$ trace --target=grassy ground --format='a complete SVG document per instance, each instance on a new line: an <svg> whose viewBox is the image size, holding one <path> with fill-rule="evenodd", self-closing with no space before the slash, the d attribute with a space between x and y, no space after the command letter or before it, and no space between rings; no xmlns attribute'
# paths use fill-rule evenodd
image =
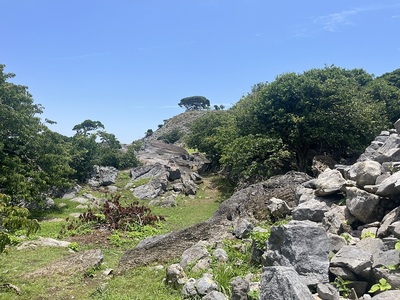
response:
<svg viewBox="0 0 400 300"><path fill-rule="evenodd" d="M125 250L137 244L139 238L143 238L146 234L130 237L118 232L111 235L100 231L94 231L87 235L64 238L74 242L74 247L81 251L89 249L101 249L104 256L102 267L91 271L90 276L79 274L68 276L54 275L50 277L43 277L32 279L24 278L25 274L69 255L71 250L67 248L42 247L32 250L18 250L14 247L9 248L8 254L0 254L0 284L9 283L18 287L23 292L18 297L12 289L0 289L0 299L113 299L117 300L130 299L180 299L179 292L170 289L164 285L165 269L160 269L155 266L149 266L128 271L122 276L103 276L103 271L108 268L116 270L120 259ZM208 219L217 208L222 197L216 188L209 188L213 185L209 180L205 180L196 196L192 198L188 197L178 197L178 207L170 208L152 208L153 213L164 216L166 220L156 229L154 233L162 233L177 229L184 228L202 221ZM40 218L41 230L36 234L27 238L35 240L40 236L44 237L59 238L59 233L62 226L71 213L81 212L85 210L75 208L80 204L64 199L55 199L56 208L43 214L36 214L35 218ZM127 173L120 173L116 186L123 188L129 180ZM135 200L129 191L125 190L122 194L122 201L129 203ZM85 187L82 192L91 193L97 197L102 197L101 193L94 192Z"/></svg>

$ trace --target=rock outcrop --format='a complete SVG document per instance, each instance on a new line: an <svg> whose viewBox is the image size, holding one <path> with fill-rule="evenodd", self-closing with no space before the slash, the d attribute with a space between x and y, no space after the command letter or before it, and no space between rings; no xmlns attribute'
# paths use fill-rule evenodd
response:
<svg viewBox="0 0 400 300"><path fill-rule="evenodd" d="M131 177L131 181L126 187L131 189L135 197L139 199L153 199L164 194L169 193L192 195L196 194L198 188L198 184L202 182L202 178L197 172L205 168L208 162L205 158L201 159L202 157L189 155L187 151L180 147L155 140L147 141L137 155L138 159L144 164L142 166L132 169L130 173ZM134 186L134 181L145 180L145 183L139 186Z"/></svg>
<svg viewBox="0 0 400 300"><path fill-rule="evenodd" d="M134 249L126 252L120 263L120 271L142 264L160 260L161 253L167 253L163 258L172 258L172 253L167 251L173 249L174 255L185 253L182 257L181 265L203 265L215 253L197 242L202 240L214 245L218 244L222 238L229 236L245 240L251 231L258 230L257 221L271 221L292 214L293 221L272 228L264 256L253 261L262 261L264 265L260 286L260 299L314 299L309 288L317 292L320 299L339 299L338 291L335 290L334 285L341 287L351 299L399 299L398 290L385 291L376 295L368 294L369 289L383 279L394 289L400 289L400 254L398 238L400 238L400 133L394 129L380 133L354 165L339 165L318 168L318 177L314 179L303 173L290 172L285 175L274 177L265 182L250 186L237 192L229 199L225 201L208 221L187 229L143 241ZM210 275L206 278L187 280L183 290L191 297L202 296L215 292L212 288L199 292L199 281L209 281L211 288L213 281ZM238 297L248 289L246 282L239 278L235 284ZM233 228L233 234L228 234L228 228ZM186 253L191 253L192 260L187 257Z"/></svg>

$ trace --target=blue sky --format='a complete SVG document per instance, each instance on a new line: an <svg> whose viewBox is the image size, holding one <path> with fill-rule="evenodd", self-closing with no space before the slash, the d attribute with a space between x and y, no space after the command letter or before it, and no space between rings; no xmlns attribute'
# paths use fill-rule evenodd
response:
<svg viewBox="0 0 400 300"><path fill-rule="evenodd" d="M400 2L396 0L379 1L373 0L297 1L233 0L53 0L0 0L0 63L6 65L6 72L16 73L15 83L27 85L36 102L46 107L42 117L57 121L50 128L65 135L73 135L72 127L87 119L98 120L104 124L107 132L114 133L121 142L128 143L143 136L147 129L157 129L157 125L184 110L177 105L183 97L198 95L205 96L214 104L232 105L249 92L254 84L273 80L277 75L287 72L299 72L332 64L348 69L361 68L377 76L400 68Z"/></svg>

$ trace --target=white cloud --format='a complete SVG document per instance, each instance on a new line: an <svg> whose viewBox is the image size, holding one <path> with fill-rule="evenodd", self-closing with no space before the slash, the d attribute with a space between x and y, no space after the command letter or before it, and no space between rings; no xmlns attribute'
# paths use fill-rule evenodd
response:
<svg viewBox="0 0 400 300"><path fill-rule="evenodd" d="M321 30L331 32L338 32L343 28L347 26L357 26L357 17L365 13L370 12L383 10L387 10L400 7L400 4L393 4L389 5L378 5L358 7L351 9L320 16L316 17L311 20L311 24L305 24L298 26L296 36L301 37L310 36ZM400 17L399 15L395 15L391 18L396 18Z"/></svg>

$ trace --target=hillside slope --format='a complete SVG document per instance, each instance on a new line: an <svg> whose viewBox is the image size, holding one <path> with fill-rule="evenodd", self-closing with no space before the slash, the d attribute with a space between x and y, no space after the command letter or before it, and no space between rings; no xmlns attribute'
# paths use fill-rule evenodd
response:
<svg viewBox="0 0 400 300"><path fill-rule="evenodd" d="M178 131L181 135L180 139L173 144L181 145L183 139L190 131L190 125L197 119L208 112L205 110L197 110L193 111L188 111L184 112L164 121L164 123L161 127L154 131L152 135L143 138L141 141L146 142L148 141L161 139L164 136L174 131Z"/></svg>

